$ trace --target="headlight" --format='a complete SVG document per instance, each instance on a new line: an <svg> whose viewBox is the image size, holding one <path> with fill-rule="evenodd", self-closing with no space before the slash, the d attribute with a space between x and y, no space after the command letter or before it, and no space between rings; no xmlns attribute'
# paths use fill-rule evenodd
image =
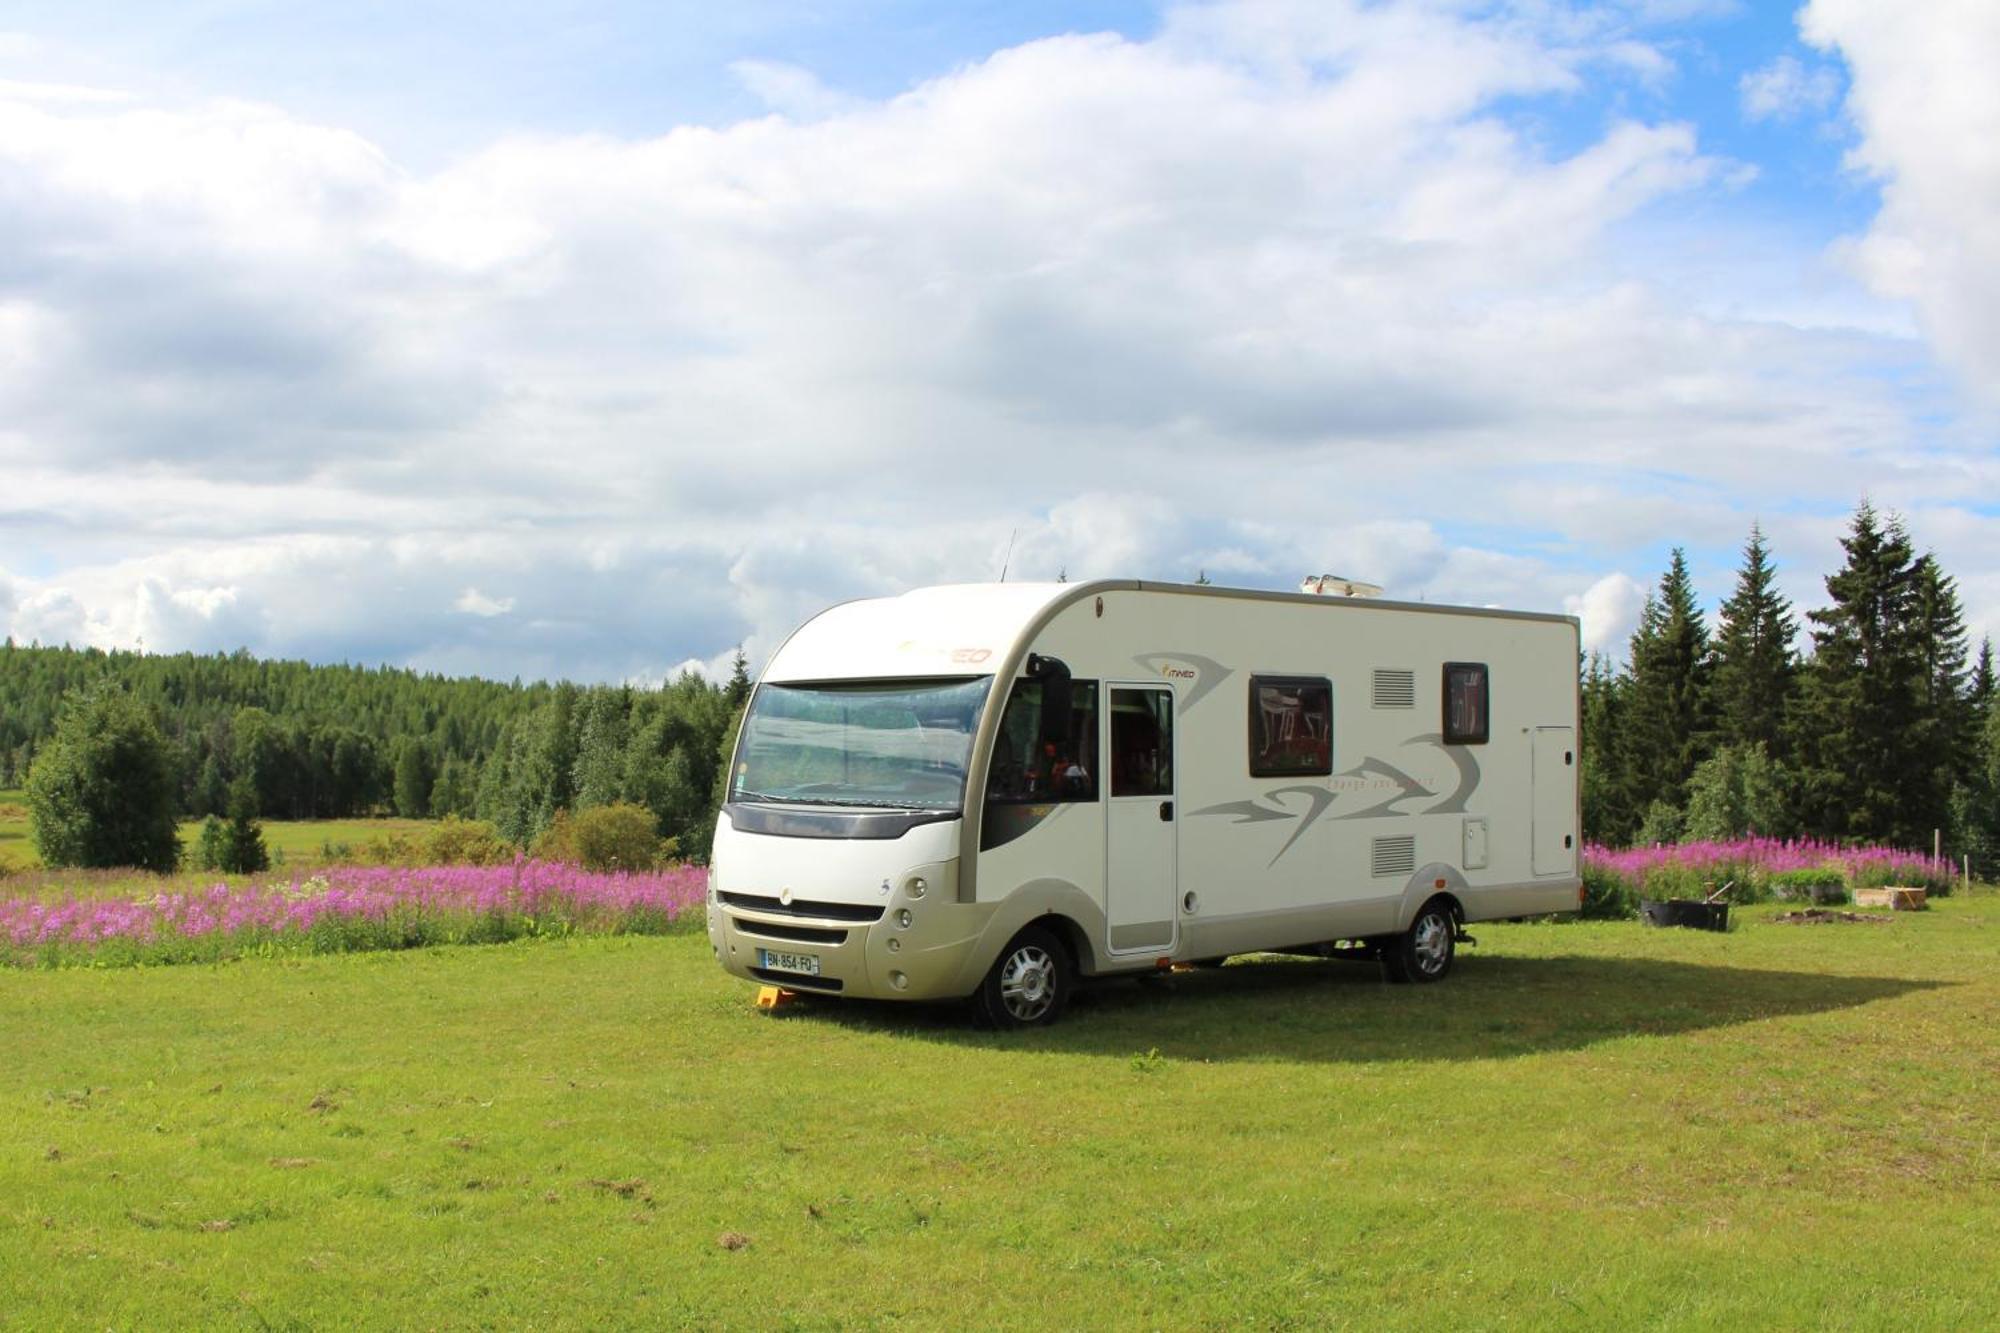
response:
<svg viewBox="0 0 2000 1333"><path fill-rule="evenodd" d="M909 896L913 899L921 900L927 891L927 882L919 875L911 879L907 886Z"/></svg>
<svg viewBox="0 0 2000 1333"><path fill-rule="evenodd" d="M913 913L908 908L898 909L895 917L896 923L901 929L909 929L913 923Z"/></svg>

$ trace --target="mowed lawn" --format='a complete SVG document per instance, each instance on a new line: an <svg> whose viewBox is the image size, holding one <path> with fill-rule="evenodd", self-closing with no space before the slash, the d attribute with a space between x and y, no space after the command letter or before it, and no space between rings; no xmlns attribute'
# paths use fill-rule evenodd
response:
<svg viewBox="0 0 2000 1333"><path fill-rule="evenodd" d="M1088 994L1059 1028L1023 1037L970 1031L956 1012L814 1002L768 1016L714 966L698 933L151 969L0 972L0 1325L133 1327L520 1326L1235 1328L1397 1327L1978 1328L2000 1325L2000 898L1990 893L1881 925L1777 926L1761 908L1726 936L1618 924L1484 926L1456 976L1438 988L1388 988L1362 965L1266 960Z"/></svg>
<svg viewBox="0 0 2000 1333"><path fill-rule="evenodd" d="M322 860L323 847L345 845L357 851L369 842L394 835L420 835L434 826L432 821L395 818L345 819L341 820L260 821L268 851L287 862L313 863ZM24 792L17 789L0 789L0 868L29 869L42 865L32 834L32 826ZM182 846L191 853L200 835L201 821L185 821L178 827Z"/></svg>

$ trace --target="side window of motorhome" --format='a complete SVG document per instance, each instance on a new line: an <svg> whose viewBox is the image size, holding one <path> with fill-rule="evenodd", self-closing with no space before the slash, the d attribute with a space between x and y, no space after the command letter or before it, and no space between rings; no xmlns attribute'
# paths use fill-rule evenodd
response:
<svg viewBox="0 0 2000 1333"><path fill-rule="evenodd" d="M1172 695L1168 690L1150 689L1113 689L1111 719L1112 796L1169 796L1173 794Z"/></svg>
<svg viewBox="0 0 2000 1333"><path fill-rule="evenodd" d="M987 799L999 802L1050 803L1098 800L1098 766L1097 682L1073 681L1071 741L1067 747L1057 746L1052 751L1041 743L1042 681L1016 680L1002 719L991 762Z"/></svg>
<svg viewBox="0 0 2000 1333"><path fill-rule="evenodd" d="M1326 776L1332 771L1332 727L1331 682L1324 677L1252 676L1249 691L1249 768L1253 777Z"/></svg>
<svg viewBox="0 0 2000 1333"><path fill-rule="evenodd" d="M1443 730L1445 744L1486 744L1489 738L1490 707L1487 664L1482 663L1445 663L1444 668Z"/></svg>

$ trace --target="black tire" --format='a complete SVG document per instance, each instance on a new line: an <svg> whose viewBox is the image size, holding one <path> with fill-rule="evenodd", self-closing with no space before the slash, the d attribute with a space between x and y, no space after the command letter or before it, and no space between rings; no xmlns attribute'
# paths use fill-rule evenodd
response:
<svg viewBox="0 0 2000 1333"><path fill-rule="evenodd" d="M1075 985L1075 966L1066 947L1052 931L1032 925L1015 936L1002 951L974 996L975 1013L984 1025L1001 1031L1051 1025L1063 1014Z"/></svg>
<svg viewBox="0 0 2000 1333"><path fill-rule="evenodd" d="M1385 974L1389 981L1400 984L1425 984L1439 981L1449 974L1455 955L1455 938L1459 928L1453 904L1443 898L1435 898L1421 907L1408 930L1383 942L1381 955Z"/></svg>

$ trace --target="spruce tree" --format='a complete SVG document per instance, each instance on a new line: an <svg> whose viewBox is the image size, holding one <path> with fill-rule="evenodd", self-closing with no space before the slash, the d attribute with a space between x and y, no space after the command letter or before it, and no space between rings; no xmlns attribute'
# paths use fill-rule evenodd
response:
<svg viewBox="0 0 2000 1333"><path fill-rule="evenodd" d="M1683 549L1676 547L1656 594L1648 597L1631 643L1630 675L1619 733L1618 755L1627 807L1643 820L1656 803L1677 810L1684 807L1688 780L1709 749L1712 733L1708 693L1710 665L1707 625L1695 597Z"/></svg>
<svg viewBox="0 0 2000 1333"><path fill-rule="evenodd" d="M1762 744L1770 758L1781 759L1786 735L1785 716L1796 681L1797 662L1792 643L1798 627L1789 602L1774 587L1775 571L1761 529L1753 525L1734 593L1722 604L1715 648L1713 695L1718 746L1745 747Z"/></svg>
<svg viewBox="0 0 2000 1333"><path fill-rule="evenodd" d="M240 778L229 788L229 823L223 831L219 868L230 873L249 874L268 869L269 857L257 819L258 799L256 789L247 778Z"/></svg>
<svg viewBox="0 0 2000 1333"><path fill-rule="evenodd" d="M747 658L741 646L735 650L731 675L724 692L724 701L731 712L741 708L747 700L751 689L751 682L748 670Z"/></svg>
<svg viewBox="0 0 2000 1333"><path fill-rule="evenodd" d="M211 813L204 819L193 856L193 865L196 870L209 871L222 869L227 852L227 832L225 826L216 814Z"/></svg>
<svg viewBox="0 0 2000 1333"><path fill-rule="evenodd" d="M1794 742L1801 761L1801 807L1808 829L1825 836L1885 840L1910 848L1928 842L1933 819L1942 817L1932 797L1935 767L1925 724L1926 656L1918 629L1919 573L1907 534L1899 520L1880 521L1870 503L1861 504L1842 543L1847 559L1842 569L1825 579L1831 605L1812 612L1814 651L1805 675Z"/></svg>
<svg viewBox="0 0 2000 1333"><path fill-rule="evenodd" d="M1974 748L1966 727L1966 705L1968 637L1955 580L1943 573L1933 554L1928 553L1917 561L1914 571L1915 593L1913 621L1922 673L1920 683L1925 740L1938 759L1938 791L1948 790L1955 776L1969 763Z"/></svg>
<svg viewBox="0 0 2000 1333"><path fill-rule="evenodd" d="M1626 785L1619 759L1619 728L1625 684L1602 651L1589 654L1581 679L1582 730L1579 745L1583 833L1586 840L1620 846L1630 839L1637 822L1625 800Z"/></svg>

